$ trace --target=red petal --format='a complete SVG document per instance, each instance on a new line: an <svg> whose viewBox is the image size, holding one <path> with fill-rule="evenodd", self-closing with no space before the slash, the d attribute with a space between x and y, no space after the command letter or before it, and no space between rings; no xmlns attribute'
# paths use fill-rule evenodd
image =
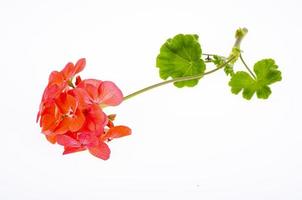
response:
<svg viewBox="0 0 302 200"><path fill-rule="evenodd" d="M116 126L111 128L110 128L103 138L101 139L104 140L118 138L126 136L131 135L131 129L129 127L125 126Z"/></svg>
<svg viewBox="0 0 302 200"><path fill-rule="evenodd" d="M79 83L77 87L80 88L81 88L87 92L88 95L89 93L90 102L86 102L89 104L91 104L93 102L99 104L100 100L99 99L99 89L98 89L102 83L102 81L94 79L86 79Z"/></svg>
<svg viewBox="0 0 302 200"><path fill-rule="evenodd" d="M69 112L70 110L71 109L75 111L77 107L77 100L72 96L66 93L62 93L59 98L55 100L57 106L62 114L65 114Z"/></svg>
<svg viewBox="0 0 302 200"><path fill-rule="evenodd" d="M49 114L46 114L41 117L41 122L42 132L46 130L47 130L51 129L49 128L52 127L55 122L53 115Z"/></svg>
<svg viewBox="0 0 302 200"><path fill-rule="evenodd" d="M86 84L85 91L86 89L86 91L89 95L93 102L99 103L98 102L98 88L90 84Z"/></svg>
<svg viewBox="0 0 302 200"><path fill-rule="evenodd" d="M71 137L67 135L57 135L57 143L63 146L68 147L79 147L81 146L80 142Z"/></svg>
<svg viewBox="0 0 302 200"><path fill-rule="evenodd" d="M73 63L67 63L63 70L61 71L65 79L66 80L67 80L71 79L74 75L74 73L75 67Z"/></svg>
<svg viewBox="0 0 302 200"><path fill-rule="evenodd" d="M65 86L64 85L64 84L59 86L57 85L48 85L45 89L43 93L43 94L42 98L41 103L44 103L53 99L54 98L58 97L60 93L61 93Z"/></svg>
<svg viewBox="0 0 302 200"><path fill-rule="evenodd" d="M101 80L93 79L86 79L84 80L80 83L78 87L85 88L87 84L88 85L93 85L93 86L98 88L102 82Z"/></svg>
<svg viewBox="0 0 302 200"><path fill-rule="evenodd" d="M44 108L42 113L40 113L41 115L40 125L42 128L42 132L46 133L44 132L51 130L55 129L57 118L55 111L55 106L51 105Z"/></svg>
<svg viewBox="0 0 302 200"><path fill-rule="evenodd" d="M64 155L68 154L82 151L86 150L86 147L65 147L64 150L63 155Z"/></svg>
<svg viewBox="0 0 302 200"><path fill-rule="evenodd" d="M88 147L92 147L97 145L99 144L99 140L94 133L95 132L81 132L78 137L81 144Z"/></svg>
<svg viewBox="0 0 302 200"><path fill-rule="evenodd" d="M64 134L68 132L69 130L69 126L70 122L68 118L64 118L59 124L56 128L54 132L56 134Z"/></svg>
<svg viewBox="0 0 302 200"><path fill-rule="evenodd" d="M68 93L69 94L76 98L76 99L78 102L78 108L83 109L81 110L88 109L86 108L90 105L87 104L91 104L91 103L89 95L84 89L80 88L74 88L76 89L69 90Z"/></svg>
<svg viewBox="0 0 302 200"><path fill-rule="evenodd" d="M80 76L77 76L76 79L75 84L76 86L80 84L82 81Z"/></svg>
<svg viewBox="0 0 302 200"><path fill-rule="evenodd" d="M53 73L52 71L49 77L49 85L57 84L58 85L62 84L64 81L64 77L62 73L57 71L53 71Z"/></svg>
<svg viewBox="0 0 302 200"><path fill-rule="evenodd" d="M69 122L69 130L73 132L75 132L79 130L83 125L85 121L85 117L83 113L78 109L77 110L75 114L75 117L73 118L68 118L70 119Z"/></svg>
<svg viewBox="0 0 302 200"><path fill-rule="evenodd" d="M93 104L87 112L85 116L86 118L85 126L84 129L88 131L95 132L97 136L103 133L104 128L106 125L108 121L108 119L106 115L97 104Z"/></svg>
<svg viewBox="0 0 302 200"><path fill-rule="evenodd" d="M56 136L57 135L46 135L47 140L51 143L54 144L55 144L57 140L55 139L57 139Z"/></svg>
<svg viewBox="0 0 302 200"><path fill-rule="evenodd" d="M92 147L90 147L88 148L90 153L95 156L104 160L105 160L109 159L110 155L110 150L107 144L102 142L100 142L100 144L96 146Z"/></svg>
<svg viewBox="0 0 302 200"><path fill-rule="evenodd" d="M82 58L78 60L75 66L74 75L82 71L85 67L86 63L86 59L84 58Z"/></svg>
<svg viewBox="0 0 302 200"><path fill-rule="evenodd" d="M99 88L100 99L101 101L100 103L104 105L113 106L119 105L123 100L123 95L121 91L113 82L109 81L104 81Z"/></svg>

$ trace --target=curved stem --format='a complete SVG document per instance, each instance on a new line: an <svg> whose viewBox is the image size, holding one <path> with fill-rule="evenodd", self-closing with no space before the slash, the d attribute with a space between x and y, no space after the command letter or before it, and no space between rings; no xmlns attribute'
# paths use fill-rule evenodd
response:
<svg viewBox="0 0 302 200"><path fill-rule="evenodd" d="M240 54L240 57L239 55L241 61L249 72L252 76L255 80L256 78L256 77L254 73L252 71L248 66L244 60L242 56L242 54Z"/></svg>
<svg viewBox="0 0 302 200"><path fill-rule="evenodd" d="M202 74L191 76L177 78L161 82L144 88L128 95L123 98L123 102L124 101L140 94L155 88L171 83L177 82L190 80L202 78L203 76L208 75L224 67L229 63L233 61L235 59L234 55L227 60L227 61L216 68L207 72L206 72Z"/></svg>

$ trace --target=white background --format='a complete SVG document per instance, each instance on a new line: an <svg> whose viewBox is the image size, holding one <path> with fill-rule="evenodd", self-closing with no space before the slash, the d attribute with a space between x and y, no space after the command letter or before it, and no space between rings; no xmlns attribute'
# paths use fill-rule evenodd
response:
<svg viewBox="0 0 302 200"><path fill-rule="evenodd" d="M0 70L1 104L0 186L0 200L18 199L39 200L67 199L78 200L114 199L151 200L157 199L254 200L302 200L302 183L301 74L301 17L301 1L296 0L248 1L220 1L216 0L198 1L113 1L66 1L0 0ZM62 147L48 143L40 132L35 120L41 96L51 70L60 70L68 62L83 57L87 58L87 67L82 74L82 78L95 78L114 81L127 94L150 84L160 81L154 62L160 47L166 39L180 33L198 33L204 52L228 55L234 40L234 30L244 26L250 30L242 45L244 55L249 65L260 59L270 57L275 59L283 73L283 81L272 86L273 93L267 101L255 99L247 101L230 93L228 79L222 71L204 78L196 88L178 89L170 85L152 91L130 100L115 108L109 109L106 113L117 113L117 123L131 126L134 135L110 142L112 153L109 161L102 161L85 152L62 156Z"/></svg>

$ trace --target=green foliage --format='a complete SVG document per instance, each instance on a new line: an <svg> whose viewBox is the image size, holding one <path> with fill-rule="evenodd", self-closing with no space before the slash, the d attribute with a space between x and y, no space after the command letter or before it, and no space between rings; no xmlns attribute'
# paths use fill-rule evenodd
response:
<svg viewBox="0 0 302 200"><path fill-rule="evenodd" d="M202 52L201 47L198 41L198 35L189 35L179 34L171 39L169 39L161 46L160 50L160 54L157 56L156 65L159 69L159 73L161 78L165 80L170 77L174 79L176 78L192 76L197 75L202 75L204 72L206 67L204 62L201 58ZM192 87L198 84L199 79L189 80L174 83L175 87L181 88L185 86Z"/></svg>
<svg viewBox="0 0 302 200"><path fill-rule="evenodd" d="M232 87L231 88L232 93L237 94L241 91L243 90L242 94L244 98L250 100L256 92L257 97L261 99L266 99L270 96L271 92L271 88L267 85L270 85L278 81L281 81L282 77L281 78L281 73L278 69L278 67L273 59L264 59L259 61L254 65L254 71L256 75L256 79L252 78L247 72L241 71L235 73L232 77L228 85Z"/></svg>
<svg viewBox="0 0 302 200"><path fill-rule="evenodd" d="M202 50L198 40L198 36L190 34L185 35L183 34L179 34L169 39L161 46L159 55L157 56L156 63L156 67L159 68L159 74L161 78L167 81L155 85L138 92L140 93L158 86L170 83L174 83L177 88L197 86L198 82L203 76L211 74L221 68L223 68L226 74L231 77L229 83L232 93L239 94L242 90L242 96L246 99L251 99L255 93L258 98L263 99L267 99L271 93L269 85L282 80L281 73L278 69L278 67L273 59L264 59L257 62L254 66L254 74L249 68L243 59L241 53L241 43L243 39L248 32L247 28L240 28L236 30L235 37L235 42L228 57L211 54L202 54ZM241 71L235 72L233 67L239 59L243 62L248 71L248 72ZM215 65L216 69L209 70L205 73L206 66L201 56L203 55L207 56L206 61Z"/></svg>

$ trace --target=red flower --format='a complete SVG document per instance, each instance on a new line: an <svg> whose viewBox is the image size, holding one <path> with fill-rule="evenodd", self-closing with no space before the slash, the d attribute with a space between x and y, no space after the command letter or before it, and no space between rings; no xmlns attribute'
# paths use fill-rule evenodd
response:
<svg viewBox="0 0 302 200"><path fill-rule="evenodd" d="M88 104L94 104L92 103L98 104L104 107L107 106L116 106L120 104L123 100L123 95L121 91L113 82L109 81L103 81L92 79L87 79L83 81L82 81L77 84L77 88L82 89L88 93L87 97L89 97L84 100Z"/></svg>
<svg viewBox="0 0 302 200"><path fill-rule="evenodd" d="M42 101L41 99L40 108L37 117L37 122L39 118L41 113L44 108L45 104L54 100L54 98L58 97L63 91L68 89L68 86L72 84L72 79L75 75L83 70L86 64L86 62L85 58L81 58L75 65L72 63L68 63L61 72L55 71L54 71L50 74L48 84L46 87L42 96Z"/></svg>
<svg viewBox="0 0 302 200"><path fill-rule="evenodd" d="M115 138L126 136L131 134L131 129L125 126L114 126L113 121L116 115L111 115L107 116L102 109L107 106L114 106L119 105L123 99L122 91L112 82L108 81L102 81L94 79L87 79L82 81L80 77L76 78L75 87L72 81L73 77L85 68L85 59L81 59L74 65L69 62L61 72L55 71L50 74L48 85L46 87L43 94L37 118L40 122L42 132L51 143L57 143L65 147L63 154L72 153L85 150L89 150L92 155L105 160L109 158L110 154L110 149L106 143Z"/></svg>

